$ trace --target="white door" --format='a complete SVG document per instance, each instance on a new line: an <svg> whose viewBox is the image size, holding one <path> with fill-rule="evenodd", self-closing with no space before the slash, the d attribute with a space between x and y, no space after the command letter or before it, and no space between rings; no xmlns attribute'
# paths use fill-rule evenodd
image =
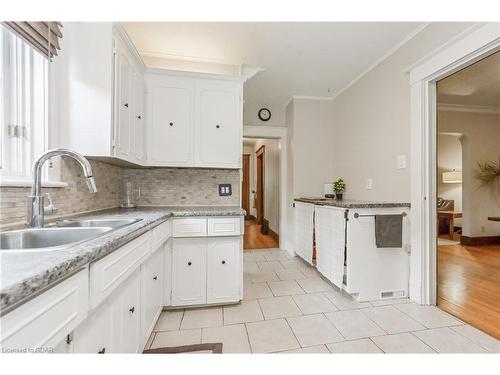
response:
<svg viewBox="0 0 500 375"><path fill-rule="evenodd" d="M241 164L241 130L242 126L240 96L238 91L234 90L200 86L197 91L198 116L197 117L197 162L200 166L240 168Z"/></svg>
<svg viewBox="0 0 500 375"><path fill-rule="evenodd" d="M208 239L207 250L207 303L212 303L235 302L239 300L240 280L240 263L241 237L214 237Z"/></svg>
<svg viewBox="0 0 500 375"><path fill-rule="evenodd" d="M138 270L123 284L120 296L120 302L117 306L119 310L114 317L120 324L114 326L118 328L118 331L113 332L113 336L115 339L119 339L119 352L126 353L135 353L138 351L140 342L142 341L140 335L140 315L141 317L140 282L139 272Z"/></svg>
<svg viewBox="0 0 500 375"><path fill-rule="evenodd" d="M116 46L115 63L115 150L115 154L119 157L126 159L131 159L132 135L132 107L131 86L132 82L131 65L129 58L118 42Z"/></svg>
<svg viewBox="0 0 500 375"><path fill-rule="evenodd" d="M142 305L142 316L141 333L143 338L149 334L153 328L156 319L162 307L164 275L163 270L163 250L161 247L155 254L148 259L146 263L142 266L141 277Z"/></svg>
<svg viewBox="0 0 500 375"><path fill-rule="evenodd" d="M192 91L186 87L170 87L162 86L160 87L154 87L149 91L148 100L149 105L148 122L150 126L148 133L150 158L150 163L154 165L169 166L190 166L193 162L193 130L192 107Z"/></svg>
<svg viewBox="0 0 500 375"><path fill-rule="evenodd" d="M307 262L312 265L313 245L313 231L314 209L314 205L305 203L295 202L295 252Z"/></svg>
<svg viewBox="0 0 500 375"><path fill-rule="evenodd" d="M113 301L107 301L107 303L103 304L93 315L88 318L79 326L75 329L73 337L74 352L77 353L103 354L116 352L116 349L112 335L113 335Z"/></svg>
<svg viewBox="0 0 500 375"><path fill-rule="evenodd" d="M144 89L143 80L140 74L136 71L134 71L132 76L133 98L134 96L133 103L134 110L132 118L133 122L133 151L135 160L140 162L144 161L145 126L144 111Z"/></svg>
<svg viewBox="0 0 500 375"><path fill-rule="evenodd" d="M172 306L206 304L206 238L174 238L172 250Z"/></svg>

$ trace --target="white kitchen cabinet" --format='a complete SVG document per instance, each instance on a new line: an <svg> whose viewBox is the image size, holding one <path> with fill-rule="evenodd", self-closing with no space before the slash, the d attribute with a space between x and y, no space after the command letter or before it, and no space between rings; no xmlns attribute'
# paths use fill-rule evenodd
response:
<svg viewBox="0 0 500 375"><path fill-rule="evenodd" d="M211 75L176 72L150 68L145 75L148 98L148 147L149 157L148 164L160 166L179 166L225 168L241 168L242 126L242 97L243 79L239 77L229 78L222 78Z"/></svg>
<svg viewBox="0 0 500 375"><path fill-rule="evenodd" d="M174 238L172 242L172 305L176 306L206 304L206 238Z"/></svg>
<svg viewBox="0 0 500 375"><path fill-rule="evenodd" d="M140 274L138 269L124 284L121 289L118 297L118 301L115 305L114 322L115 320L113 338L118 340L119 344L117 348L119 352L126 353L136 353L139 349L139 345L142 340L140 335L141 313L142 308L141 303Z"/></svg>
<svg viewBox="0 0 500 375"><path fill-rule="evenodd" d="M233 85L228 85L227 82L201 82L197 87L197 107L196 136L197 146L196 164L200 166L215 167L239 168L241 164L241 129L241 95L237 87Z"/></svg>
<svg viewBox="0 0 500 375"><path fill-rule="evenodd" d="M113 322L115 318L113 315L113 304L116 300L111 300L105 303L78 327L74 332L73 338L74 352L79 353L86 353L101 354L117 352L117 346L118 340L113 340Z"/></svg>
<svg viewBox="0 0 500 375"><path fill-rule="evenodd" d="M177 80L173 80L162 83L162 85L150 85L148 89L148 104L149 102L148 119L149 123L148 136L149 164L153 165L168 166L189 166L194 163L193 146L194 121L193 120L193 90L190 84Z"/></svg>
<svg viewBox="0 0 500 375"><path fill-rule="evenodd" d="M217 303L232 302L239 300L240 285L239 281L241 273L240 256L241 242L241 238L239 237L221 237L209 238L207 241L207 304Z"/></svg>
<svg viewBox="0 0 500 375"><path fill-rule="evenodd" d="M163 254L164 256L163 247L161 247L142 265L141 278L142 312L142 316L141 331L142 337L147 337L151 332L163 305L163 286L165 281L163 269L164 265Z"/></svg>
<svg viewBox="0 0 500 375"><path fill-rule="evenodd" d="M110 159L120 159L142 165L145 161L144 145L146 126L137 121L137 116L144 118L143 109L144 91L143 74L145 67L140 57L121 24L105 22L71 22L63 24L65 33L61 43L61 52L50 66L53 88L51 95L57 105L50 109L58 135L58 147L68 148L79 152L86 156Z"/></svg>
<svg viewBox="0 0 500 375"><path fill-rule="evenodd" d="M306 261L307 263L312 264L313 250L313 231L314 209L314 205L300 202L295 202L294 214L295 216L295 236L294 247L295 253Z"/></svg>
<svg viewBox="0 0 500 375"><path fill-rule="evenodd" d="M172 305L172 239L169 239L163 246L164 270L163 294L163 306L167 307Z"/></svg>

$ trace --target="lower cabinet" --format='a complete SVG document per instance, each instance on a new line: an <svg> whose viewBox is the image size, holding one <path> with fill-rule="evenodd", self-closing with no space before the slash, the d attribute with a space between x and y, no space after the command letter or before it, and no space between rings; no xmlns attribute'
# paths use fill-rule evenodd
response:
<svg viewBox="0 0 500 375"><path fill-rule="evenodd" d="M140 316L141 312L140 295L140 284L139 269L130 276L117 293L110 296L108 300L101 304L97 310L75 330L73 338L74 351L78 353L97 353L101 354L110 353L134 353L140 350Z"/></svg>
<svg viewBox="0 0 500 375"><path fill-rule="evenodd" d="M172 244L172 287L171 298L172 306L179 306L198 305L231 302L236 302L240 300L241 268L240 254L241 250L241 236L233 237L191 238L174 238Z"/></svg>
<svg viewBox="0 0 500 375"><path fill-rule="evenodd" d="M141 334L144 339L152 330L157 317L163 306L162 300L163 298L163 285L166 279L163 272L164 266L163 260L164 256L164 244L142 265L141 278L142 311Z"/></svg>
<svg viewBox="0 0 500 375"><path fill-rule="evenodd" d="M206 238L174 238L172 245L172 306L195 305L206 303Z"/></svg>

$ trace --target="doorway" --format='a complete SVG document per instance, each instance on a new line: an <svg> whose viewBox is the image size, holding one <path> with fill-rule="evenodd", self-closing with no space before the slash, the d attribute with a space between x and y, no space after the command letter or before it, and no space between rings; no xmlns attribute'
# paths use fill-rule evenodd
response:
<svg viewBox="0 0 500 375"><path fill-rule="evenodd" d="M279 141L275 139L251 138L244 138L243 145L242 197L242 206L247 212L245 219L244 250L269 249L279 248L280 208L280 152Z"/></svg>
<svg viewBox="0 0 500 375"><path fill-rule="evenodd" d="M500 165L500 52L496 52L436 82L437 111L436 134L437 143L436 157L436 232L437 262L436 305L443 310L495 337L500 340L500 297L500 211L500 180L498 176Z"/></svg>

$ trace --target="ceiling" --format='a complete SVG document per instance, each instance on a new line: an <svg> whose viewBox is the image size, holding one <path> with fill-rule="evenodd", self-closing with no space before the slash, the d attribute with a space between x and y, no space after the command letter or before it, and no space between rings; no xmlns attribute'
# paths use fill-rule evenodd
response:
<svg viewBox="0 0 500 375"><path fill-rule="evenodd" d="M500 51L485 58L443 79L438 82L438 100L440 104L448 104L474 106L478 106L495 107L500 108Z"/></svg>
<svg viewBox="0 0 500 375"><path fill-rule="evenodd" d="M369 68L423 24L412 22L305 22L231 23L131 22L124 25L139 53L150 58L162 58L185 61L192 66L194 61L230 67L244 65L263 69L245 83L244 92L245 102L255 105L265 105L273 108L283 108L292 95L309 96L332 96Z"/></svg>

